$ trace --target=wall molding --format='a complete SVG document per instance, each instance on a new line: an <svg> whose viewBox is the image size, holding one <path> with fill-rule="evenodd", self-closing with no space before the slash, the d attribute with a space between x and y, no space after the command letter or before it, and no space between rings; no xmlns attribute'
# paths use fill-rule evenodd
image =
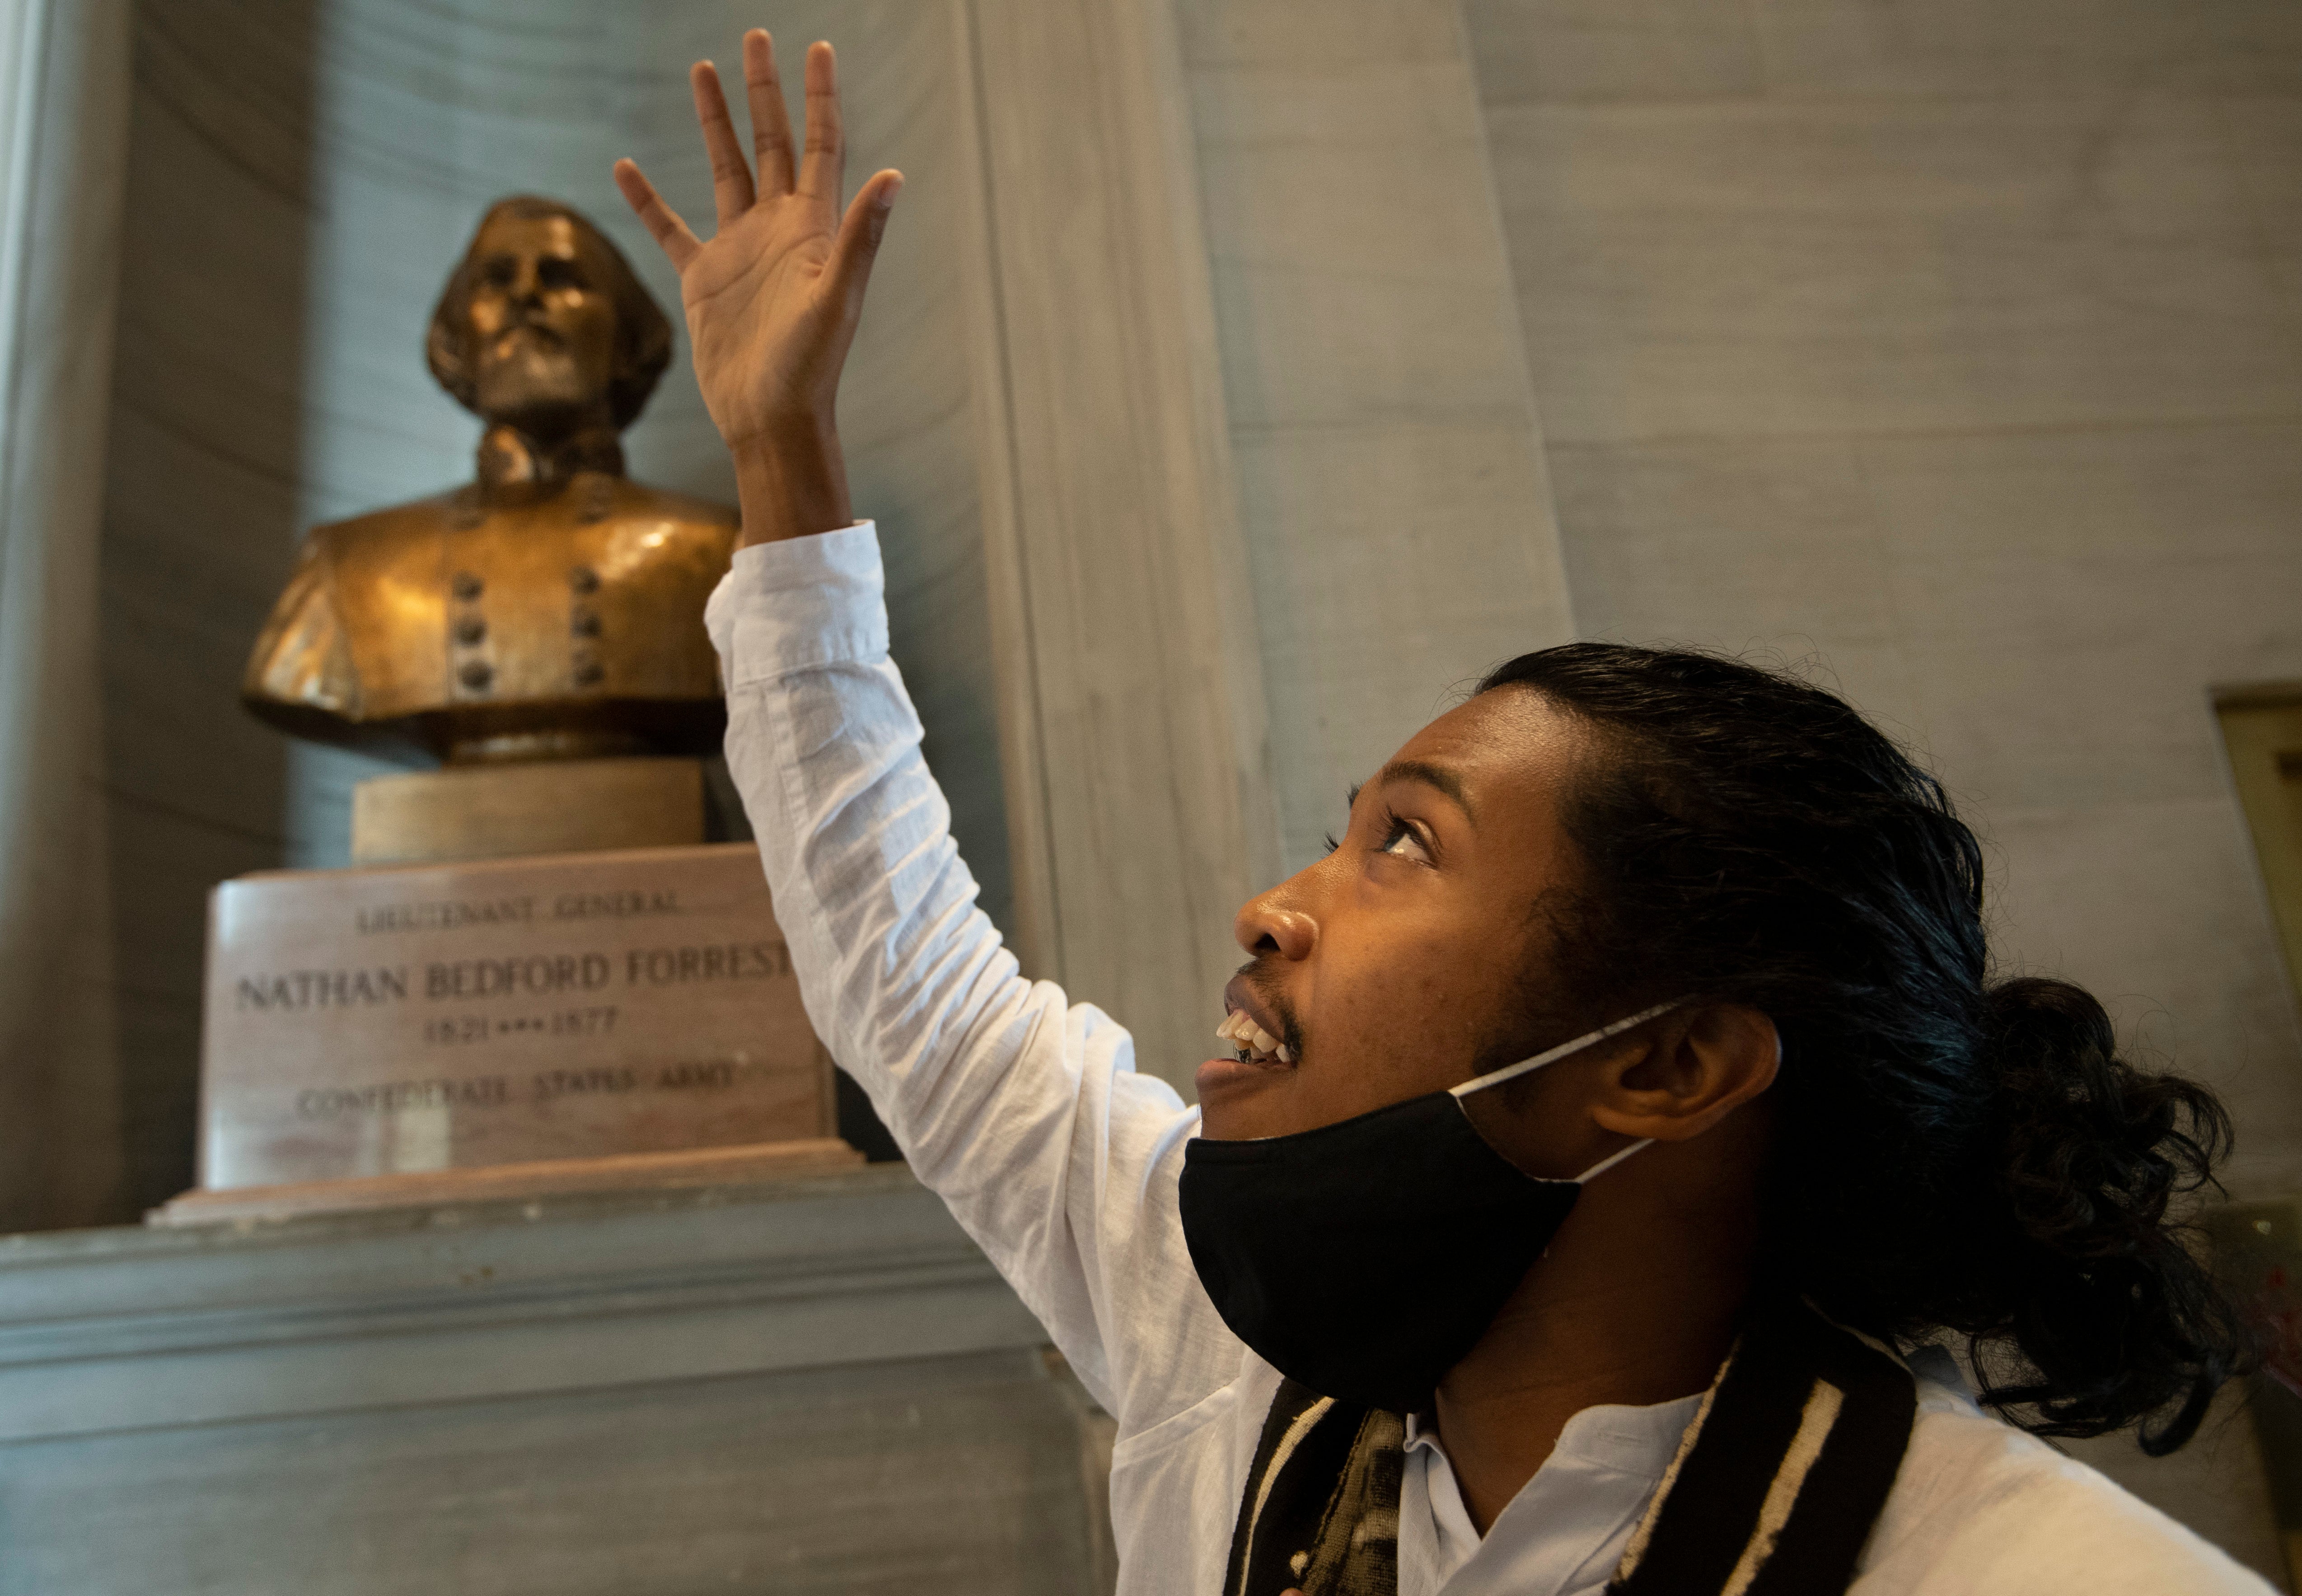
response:
<svg viewBox="0 0 2302 1596"><path fill-rule="evenodd" d="M117 1230L19 1236L0 1240L0 1443L633 1385L652 1382L1038 1348L1046 1333L937 1199L899 1165L879 1165L847 1173L684 1192L565 1198L180 1230Z"/></svg>
<svg viewBox="0 0 2302 1596"><path fill-rule="evenodd" d="M954 0L983 199L970 259L987 543L1021 953L1027 968L1108 1009L1136 1034L1138 1066L1182 1085L1204 1051L1222 982L1239 960L1230 930L1238 904L1277 876L1279 853L1253 596L1239 525L1197 175L1171 0L1091 0L1051 10L1030 0Z"/></svg>

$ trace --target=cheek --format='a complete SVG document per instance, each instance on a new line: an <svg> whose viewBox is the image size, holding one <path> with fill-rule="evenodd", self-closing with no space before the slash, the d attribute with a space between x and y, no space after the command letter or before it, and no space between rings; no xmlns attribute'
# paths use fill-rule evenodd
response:
<svg viewBox="0 0 2302 1596"><path fill-rule="evenodd" d="M1361 1069L1421 1086L1452 1083L1460 1074L1452 1066L1483 1040L1493 978L1458 928L1419 918L1414 920L1333 925L1323 941L1311 1012L1304 1016L1313 1046L1320 1055L1348 1061ZM1445 1075L1444 1081L1425 1082L1424 1076Z"/></svg>
<svg viewBox="0 0 2302 1596"><path fill-rule="evenodd" d="M1384 1069L1414 1069L1411 1060L1445 1051L1448 1039L1462 1020L1468 973L1461 953L1440 926L1419 918L1370 917L1367 920L1330 924L1323 937L1317 980L1315 1042L1321 1051L1346 1049Z"/></svg>
<svg viewBox="0 0 2302 1596"><path fill-rule="evenodd" d="M603 362L611 355L614 337L614 316L611 309L595 295L576 296L560 308L557 319L563 335L588 362Z"/></svg>

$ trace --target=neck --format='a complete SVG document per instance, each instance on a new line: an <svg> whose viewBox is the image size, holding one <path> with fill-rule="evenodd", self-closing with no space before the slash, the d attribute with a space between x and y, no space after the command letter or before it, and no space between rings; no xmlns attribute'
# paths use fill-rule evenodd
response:
<svg viewBox="0 0 2302 1596"><path fill-rule="evenodd" d="M1718 1179L1717 1149L1697 1144L1659 1144L1589 1186L1549 1251L1535 1264L1475 1348L1442 1379L1435 1399L1437 1426L1468 1512L1482 1534L1550 1455L1569 1419L1593 1405L1654 1405L1707 1390L1728 1353L1750 1287L1756 1232L1755 1201L1719 1201L1721 1190L1749 1192L1750 1181Z"/></svg>
<svg viewBox="0 0 2302 1596"><path fill-rule="evenodd" d="M528 432L508 421L491 424L482 440L477 454L478 478L483 489L490 491L521 486L557 489L579 472L596 472L619 476L625 473L624 458L617 430L603 418L547 436Z"/></svg>

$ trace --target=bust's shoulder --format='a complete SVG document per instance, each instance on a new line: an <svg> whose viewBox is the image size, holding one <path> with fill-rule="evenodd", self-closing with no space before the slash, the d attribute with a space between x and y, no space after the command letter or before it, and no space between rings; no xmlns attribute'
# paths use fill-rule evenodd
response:
<svg viewBox="0 0 2302 1596"><path fill-rule="evenodd" d="M688 537L706 542L727 541L731 547L741 520L737 510L731 506L623 479L614 479L606 498L604 519L614 521L640 521L678 527Z"/></svg>
<svg viewBox="0 0 2302 1596"><path fill-rule="evenodd" d="M307 531L304 542L304 558L333 561L345 559L372 559L432 543L469 513L464 507L473 498L470 489L452 489L431 496L362 513L344 519L315 525Z"/></svg>
<svg viewBox="0 0 2302 1596"><path fill-rule="evenodd" d="M738 520L738 511L733 506L634 482L627 478L612 479L618 509L625 507L676 517L681 519L734 525Z"/></svg>

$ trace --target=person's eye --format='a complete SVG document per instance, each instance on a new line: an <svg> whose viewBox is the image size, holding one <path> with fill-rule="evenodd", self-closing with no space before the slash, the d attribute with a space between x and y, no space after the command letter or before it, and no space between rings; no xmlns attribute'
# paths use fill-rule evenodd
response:
<svg viewBox="0 0 2302 1596"><path fill-rule="evenodd" d="M1434 862L1430 847L1418 828L1412 823L1392 813L1385 819L1386 831L1378 852L1425 863Z"/></svg>

